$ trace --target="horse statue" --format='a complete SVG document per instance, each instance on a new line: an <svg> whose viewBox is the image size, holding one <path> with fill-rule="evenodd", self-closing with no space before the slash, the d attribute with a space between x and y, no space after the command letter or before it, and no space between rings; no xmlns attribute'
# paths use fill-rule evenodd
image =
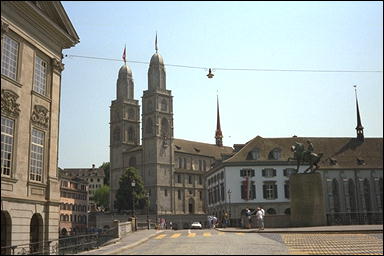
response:
<svg viewBox="0 0 384 256"><path fill-rule="evenodd" d="M296 160L297 162L297 173L299 170L300 164L307 163L309 164L309 167L303 172L306 173L309 171L309 173L313 173L314 172L320 167L318 164L320 160L323 155L323 153L321 153L317 154L312 152L313 148L311 143L310 145L310 149L309 150L305 150L303 144L301 143L296 142L295 145L290 146L294 154L294 158L288 157L288 161L292 160Z"/></svg>

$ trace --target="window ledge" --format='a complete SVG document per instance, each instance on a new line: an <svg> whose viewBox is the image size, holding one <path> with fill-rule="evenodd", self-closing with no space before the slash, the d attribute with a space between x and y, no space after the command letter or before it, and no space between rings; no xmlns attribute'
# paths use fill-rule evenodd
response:
<svg viewBox="0 0 384 256"><path fill-rule="evenodd" d="M18 179L13 178L5 176L1 176L1 181L3 181L11 183L17 183Z"/></svg>
<svg viewBox="0 0 384 256"><path fill-rule="evenodd" d="M2 74L1 77L3 79L21 88L23 85L17 81L11 78L9 78L9 77Z"/></svg>

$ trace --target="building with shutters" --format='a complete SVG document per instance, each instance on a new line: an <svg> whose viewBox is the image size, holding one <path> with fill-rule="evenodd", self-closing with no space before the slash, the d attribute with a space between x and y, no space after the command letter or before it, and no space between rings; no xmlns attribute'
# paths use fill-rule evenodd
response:
<svg viewBox="0 0 384 256"><path fill-rule="evenodd" d="M235 145L235 151L234 155L209 171L206 176L208 214L221 218L225 212L230 212L232 225L242 225L245 221L244 212L247 207L252 210L261 205L266 211L265 227L277 227L290 226L290 212L289 175L296 173L297 161L288 161L288 158L293 156L291 146L297 142L307 145L308 140L316 153L323 153L320 163L320 169L316 170L321 174L323 191L328 225L341 224L365 224L382 223L383 195L383 138L366 138L364 135L356 96L357 119L356 138L320 137L263 138L259 136L242 145ZM309 165L303 165L298 169L301 174Z"/></svg>

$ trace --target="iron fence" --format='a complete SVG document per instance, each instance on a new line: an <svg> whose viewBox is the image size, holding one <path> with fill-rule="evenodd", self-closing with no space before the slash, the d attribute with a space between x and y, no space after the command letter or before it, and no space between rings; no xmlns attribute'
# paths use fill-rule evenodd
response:
<svg viewBox="0 0 384 256"><path fill-rule="evenodd" d="M115 238L117 238L117 227L109 229L94 233L75 236L70 236L52 240L18 245L1 247L1 255L56 255L75 254L80 252L98 248L102 246L106 243Z"/></svg>
<svg viewBox="0 0 384 256"><path fill-rule="evenodd" d="M327 213L327 225L353 225L374 224L383 224L383 217L382 212L364 212L366 213L358 212L337 212L335 213Z"/></svg>

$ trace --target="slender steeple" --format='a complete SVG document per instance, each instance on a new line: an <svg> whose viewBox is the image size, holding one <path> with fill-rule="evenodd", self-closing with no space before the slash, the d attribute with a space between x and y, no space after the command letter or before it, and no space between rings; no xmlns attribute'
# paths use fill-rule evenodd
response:
<svg viewBox="0 0 384 256"><path fill-rule="evenodd" d="M223 146L223 139L222 141L223 136L222 134L220 122L219 106L218 95L217 98L217 125L215 134L216 144L218 146Z"/></svg>
<svg viewBox="0 0 384 256"><path fill-rule="evenodd" d="M364 140L364 135L363 131L364 127L362 126L361 121L359 110L357 95L356 85L354 85L355 91L356 102L357 118L357 124L356 128L357 134L357 139L362 140Z"/></svg>

